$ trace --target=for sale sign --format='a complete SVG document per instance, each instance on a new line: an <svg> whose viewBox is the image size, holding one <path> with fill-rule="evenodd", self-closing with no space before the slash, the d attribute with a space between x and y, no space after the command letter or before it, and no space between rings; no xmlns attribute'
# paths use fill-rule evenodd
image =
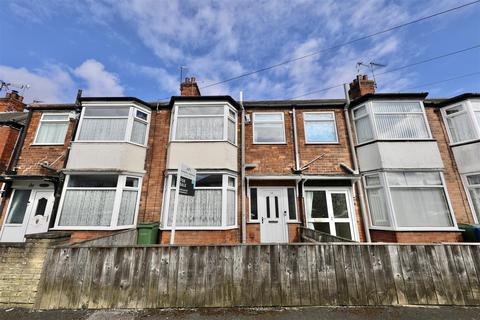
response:
<svg viewBox="0 0 480 320"><path fill-rule="evenodd" d="M178 170L177 176L179 179L179 194L184 195L191 196L195 196L195 192L196 170L187 166L182 164L180 168Z"/></svg>

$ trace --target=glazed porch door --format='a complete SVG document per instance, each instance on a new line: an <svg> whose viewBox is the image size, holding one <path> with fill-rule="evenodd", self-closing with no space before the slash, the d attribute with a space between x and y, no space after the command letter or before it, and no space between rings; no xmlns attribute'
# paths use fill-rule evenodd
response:
<svg viewBox="0 0 480 320"><path fill-rule="evenodd" d="M287 209L286 205L285 189L278 188L278 189L263 189L258 188L258 204L260 224L260 238L262 243L283 243L288 242L288 233L286 219Z"/></svg>

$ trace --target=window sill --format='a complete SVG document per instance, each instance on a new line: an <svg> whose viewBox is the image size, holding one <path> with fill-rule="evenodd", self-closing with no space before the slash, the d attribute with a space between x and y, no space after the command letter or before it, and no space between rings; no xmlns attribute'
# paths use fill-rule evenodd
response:
<svg viewBox="0 0 480 320"><path fill-rule="evenodd" d="M63 146L66 144L62 143L48 143L42 144L38 143L34 143L29 145L31 146L29 147L37 147L54 146Z"/></svg>
<svg viewBox="0 0 480 320"><path fill-rule="evenodd" d="M91 144L98 143L117 144L121 144L119 143L129 144L144 148L148 148L146 147L148 146L140 144L128 141L72 141L73 144Z"/></svg>
<svg viewBox="0 0 480 320"><path fill-rule="evenodd" d="M464 231L460 229L455 227L422 227L402 228L398 228L380 227L370 226L369 229L372 230L384 231L395 232L462 232Z"/></svg>
<svg viewBox="0 0 480 320"><path fill-rule="evenodd" d="M361 143L355 145L356 148L359 147L375 143L380 142L436 142L436 139L430 138L426 138L428 139L382 139L372 140Z"/></svg>
<svg viewBox="0 0 480 320"><path fill-rule="evenodd" d="M229 226L227 227L177 227L176 226L175 231L224 231L237 229L240 227L238 226ZM170 227L161 227L160 225L159 229L163 231L170 231L173 229Z"/></svg>
<svg viewBox="0 0 480 320"><path fill-rule="evenodd" d="M67 226L58 226L48 229L54 231L58 230L67 231L113 231L129 229L134 229L136 228L135 224L130 226L106 227L104 226Z"/></svg>
<svg viewBox="0 0 480 320"><path fill-rule="evenodd" d="M338 142L306 142L303 144L308 145L340 145L340 143Z"/></svg>
<svg viewBox="0 0 480 320"><path fill-rule="evenodd" d="M287 145L287 143L285 142L253 142L253 145Z"/></svg>
<svg viewBox="0 0 480 320"><path fill-rule="evenodd" d="M473 140L464 141L450 144L450 147L454 147L461 146L465 145L472 144L479 142L480 142L480 139L471 139Z"/></svg>

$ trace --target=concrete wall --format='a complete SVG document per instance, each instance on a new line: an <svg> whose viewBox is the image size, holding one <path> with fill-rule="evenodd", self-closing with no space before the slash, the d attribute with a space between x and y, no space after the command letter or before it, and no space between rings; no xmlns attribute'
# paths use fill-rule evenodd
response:
<svg viewBox="0 0 480 320"><path fill-rule="evenodd" d="M75 170L102 169L113 169L134 172L144 172L146 151L145 147L123 142L115 143L110 143L102 142L94 143L90 142L86 143L78 142L72 142L71 150L66 168Z"/></svg>
<svg viewBox="0 0 480 320"><path fill-rule="evenodd" d="M357 148L360 170L362 172L381 169L421 169L442 168L444 167L436 141L426 141L408 142L400 141L398 142L377 142L368 144Z"/></svg>
<svg viewBox="0 0 480 320"><path fill-rule="evenodd" d="M474 143L457 146L453 146L452 149L457 166L458 170L460 174L480 172L480 141Z"/></svg>
<svg viewBox="0 0 480 320"><path fill-rule="evenodd" d="M238 155L238 148L235 146L227 142L171 142L168 147L167 160L167 169L176 169L183 163L191 167L199 169L229 169L234 171L238 171L238 163L237 159Z"/></svg>

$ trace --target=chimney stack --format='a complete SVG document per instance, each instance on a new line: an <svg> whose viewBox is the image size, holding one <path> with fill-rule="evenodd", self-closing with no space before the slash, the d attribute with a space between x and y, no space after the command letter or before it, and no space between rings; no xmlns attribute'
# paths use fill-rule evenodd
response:
<svg viewBox="0 0 480 320"><path fill-rule="evenodd" d="M0 112L23 112L26 106L23 102L23 96L19 95L18 91L14 90L10 91L12 92L7 92L4 98L0 98Z"/></svg>
<svg viewBox="0 0 480 320"><path fill-rule="evenodd" d="M181 83L180 88L181 96L201 96L201 94L198 85L197 85L195 77L187 78L189 77L186 77L184 82Z"/></svg>
<svg viewBox="0 0 480 320"><path fill-rule="evenodd" d="M367 94L371 93L375 93L375 83L373 80L369 80L367 75L357 75L357 77L351 82L349 86L350 88L348 92L350 99L353 100Z"/></svg>

